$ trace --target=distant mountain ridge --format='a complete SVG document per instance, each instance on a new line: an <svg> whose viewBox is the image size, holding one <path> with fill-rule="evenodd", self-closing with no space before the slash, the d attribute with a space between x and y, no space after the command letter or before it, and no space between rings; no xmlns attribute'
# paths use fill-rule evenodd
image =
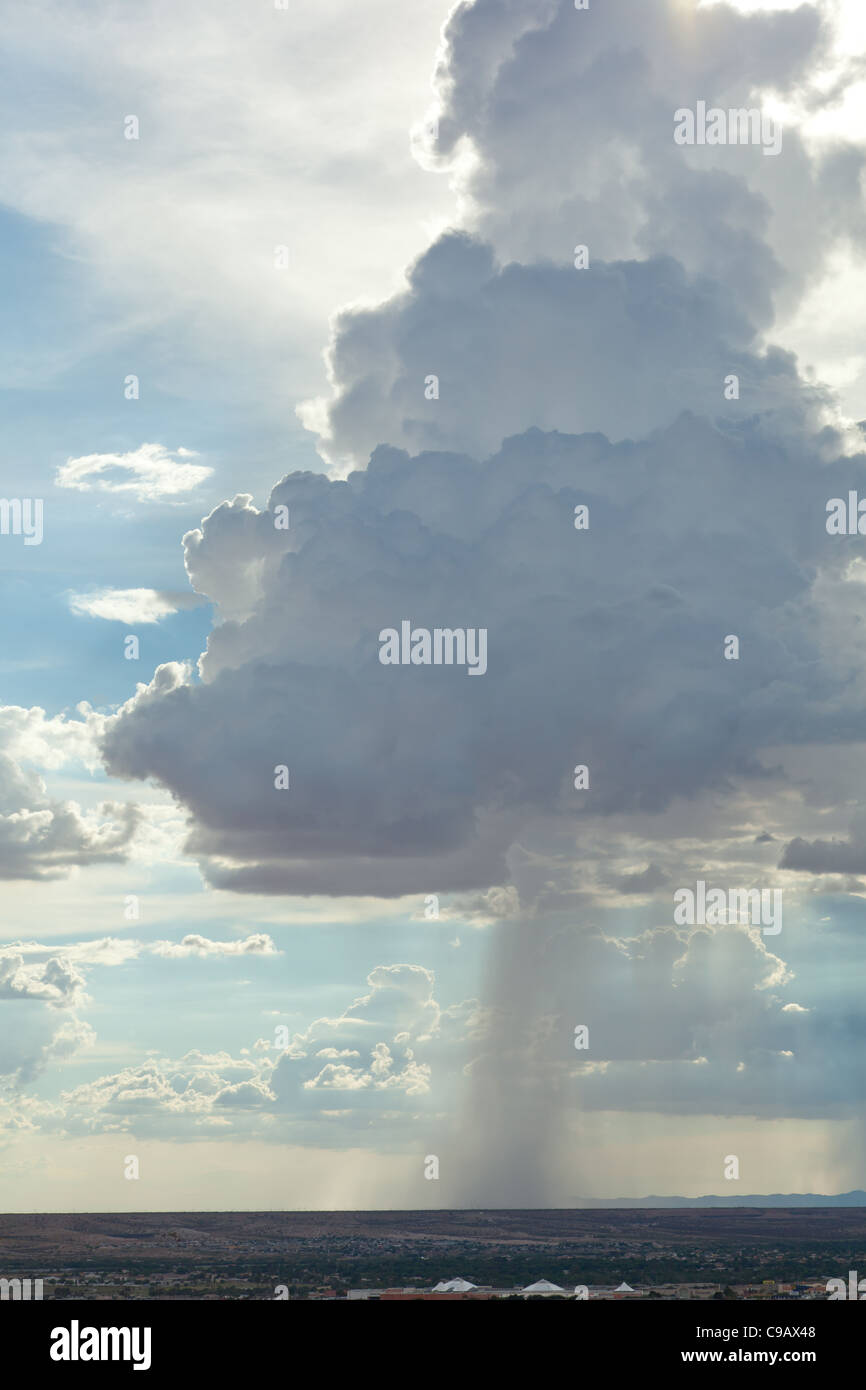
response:
<svg viewBox="0 0 866 1390"><path fill-rule="evenodd" d="M728 1208L743 1207L855 1207L866 1206L866 1191L854 1190L846 1193L830 1195L807 1193L782 1194L708 1195L695 1198L676 1196L649 1196L642 1198L583 1199L576 1205L586 1208L687 1208L720 1207Z"/></svg>

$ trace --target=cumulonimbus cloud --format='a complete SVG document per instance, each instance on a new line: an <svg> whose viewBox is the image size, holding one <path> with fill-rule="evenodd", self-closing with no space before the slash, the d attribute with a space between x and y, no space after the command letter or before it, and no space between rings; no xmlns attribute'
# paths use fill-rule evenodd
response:
<svg viewBox="0 0 866 1390"><path fill-rule="evenodd" d="M864 722L863 657L826 640L838 614L858 607L849 538L827 534L826 500L864 486L863 439L833 420L834 397L773 342L774 322L797 305L818 260L859 231L855 219L863 148L833 139L817 154L791 129L777 161L754 149L680 150L671 139L674 108L695 98L750 106L772 91L794 99L827 56L830 30L811 6L787 15L738 16L726 7L611 3L581 14L566 0L457 4L444 34L431 162L450 165L463 202L461 227L438 237L411 265L404 288L383 305L339 314L329 352L331 394L304 410L335 476L291 473L259 508L246 493L218 507L184 541L191 586L214 602L218 619L197 672L167 664L103 728L108 772L164 785L191 814L190 849L211 885L247 892L395 895L459 890L482 904L492 885L508 883L522 843L572 836L570 869L633 901L670 886L672 864L607 872L574 856L574 841L616 816L653 817L739 784L766 785L768 746L858 742ZM471 1121L484 1140L477 1170L485 1184L498 1153L519 1178L559 1143L564 1094L592 1108L821 1113L818 1013L784 997L792 972L748 929L608 938L569 911L572 880L537 852L540 907L530 926L510 896L497 924L488 1040L468 1058ZM111 1116L152 1104L210 1121L250 1110L374 1104L435 1093L435 1071L416 1026L378 1031L370 1021L387 987L378 975L364 1008L312 1025L272 1067L216 1076L197 1059L192 1079L174 1088L161 1068L105 1079L93 1106ZM380 634L407 621L415 628L485 630L488 668L478 680L456 667L380 663ZM593 1024L597 1052L584 1066L562 1030L581 1011ZM429 983L401 975L397 1012L432 1011ZM846 1066L834 1064L827 1110L846 1106ZM589 247L586 268L574 265L575 242Z"/></svg>

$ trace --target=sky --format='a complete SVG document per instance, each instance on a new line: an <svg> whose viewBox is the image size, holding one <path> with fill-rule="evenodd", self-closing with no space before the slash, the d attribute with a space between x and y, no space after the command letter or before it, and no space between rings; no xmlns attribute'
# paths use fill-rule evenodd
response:
<svg viewBox="0 0 866 1390"><path fill-rule="evenodd" d="M590 1198L864 1189L866 641L860 616L866 564L856 505L865 488L866 17L858 0L799 5L658 0L414 0L289 0L289 5L37 0L4 17L0 226L5 311L0 320L0 585L4 641L0 645L0 1204L8 1211L565 1206ZM681 112L721 111L756 111L751 140L677 141ZM435 661L435 632L466 634L466 661Z"/></svg>

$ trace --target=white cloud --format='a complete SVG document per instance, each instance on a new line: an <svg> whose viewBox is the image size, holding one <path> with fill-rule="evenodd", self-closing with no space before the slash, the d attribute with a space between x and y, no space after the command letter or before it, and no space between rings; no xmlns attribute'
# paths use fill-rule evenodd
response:
<svg viewBox="0 0 866 1390"><path fill-rule="evenodd" d="M193 956L207 956L216 957L254 955L274 955L278 954L271 937L264 933L255 933L242 940L224 941L214 941L197 934L188 934L180 942L162 941L153 943L148 949L158 956L173 958L181 958Z"/></svg>
<svg viewBox="0 0 866 1390"><path fill-rule="evenodd" d="M85 808L77 800L52 797L37 767L54 770L79 763L94 771L99 764L99 742L106 728L104 718L82 702L77 721L60 714L49 718L41 707L0 706L0 879L48 880L63 877L79 865L125 861L142 817L138 806L105 799Z"/></svg>
<svg viewBox="0 0 866 1390"><path fill-rule="evenodd" d="M90 593L74 593L69 596L69 607L74 614L130 624L154 623L183 609L191 606L197 601L193 595L168 592L145 588L127 589L116 589L104 588Z"/></svg>
<svg viewBox="0 0 866 1390"><path fill-rule="evenodd" d="M100 766L99 743L105 731L105 718L83 701L78 707L79 719L71 719L64 713L49 717L40 706L25 707L10 705L0 706L0 749L16 761L32 763L46 769L58 769L70 763L80 762L93 771Z"/></svg>
<svg viewBox="0 0 866 1390"><path fill-rule="evenodd" d="M271 938L259 932L241 940L222 942L192 935L177 943L167 941L145 942L128 938L105 938L49 946L36 941L13 942L0 948L0 1076L15 1076L19 1082L31 1081L52 1062L62 1062L85 1048L93 1048L97 1038L93 1028L74 1012L94 1002L85 991L85 973L93 968L118 967L149 956L169 960L183 958L273 956L278 954ZM225 1085L255 1073L256 1067L242 1059L234 1063L224 1053L210 1058L196 1052L188 1054L194 1066L190 1079L191 1091L217 1094ZM152 1076L155 1069L148 1064L141 1074ZM81 1093L91 1094L86 1086Z"/></svg>
<svg viewBox="0 0 866 1390"><path fill-rule="evenodd" d="M133 496L140 501L175 500L190 492L212 474L212 468L186 461L198 457L195 452L181 447L171 452L160 444L145 443L135 450L122 454L93 454L70 459L58 468L55 480L58 487Z"/></svg>
<svg viewBox="0 0 866 1390"><path fill-rule="evenodd" d="M14 946L0 949L0 1012L2 1019L0 1030L0 1078L15 1078L18 1084L31 1081L52 1061L61 1061L94 1044L96 1035L90 1024L80 1019L74 1010L89 1004L84 977L63 950L44 951L38 960L26 948L17 952Z"/></svg>
<svg viewBox="0 0 866 1390"><path fill-rule="evenodd" d="M58 801L48 798L39 778L21 775L8 758L0 753L0 772L6 780L6 804L10 796L20 804L0 813L0 878L41 880L64 876L77 866L126 859L139 820L138 808L130 804L105 801L94 810L83 810L75 801Z"/></svg>
<svg viewBox="0 0 866 1390"><path fill-rule="evenodd" d="M132 1130L139 1134L179 1136L212 1127L220 1138L258 1133L279 1141L291 1132L343 1144L360 1129L368 1143L371 1116L376 1116L376 1134L408 1129L432 1106L441 1107L463 1062L476 1011L472 1002L444 1009L433 999L433 974L421 966L401 964L376 967L368 977L369 990L335 1019L318 1019L279 1057L268 1056L271 1047L263 1038L238 1058L226 1052L205 1053L195 1048L176 1060L155 1053L144 1062L89 1081L64 1094L60 1108L44 1117L46 1125L75 1131ZM121 956L104 943L80 943L78 961L120 963ZM136 945L141 953L164 954L161 943ZM34 954L44 949L30 942L18 955L30 958L32 971ZM242 945L260 951L260 939L250 937ZM334 1092L340 1092L340 1108L334 1109ZM209 949L224 943L205 942Z"/></svg>
<svg viewBox="0 0 866 1390"><path fill-rule="evenodd" d="M0 950L0 1000L35 999L57 1006L68 1006L83 1002L84 977L64 958L64 953L53 952L40 962L25 963L24 954L7 947Z"/></svg>

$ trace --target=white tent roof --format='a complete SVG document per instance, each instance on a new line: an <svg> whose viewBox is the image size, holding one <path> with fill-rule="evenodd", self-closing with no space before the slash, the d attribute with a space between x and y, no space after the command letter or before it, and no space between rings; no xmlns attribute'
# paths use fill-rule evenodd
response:
<svg viewBox="0 0 866 1390"><path fill-rule="evenodd" d="M627 1283L623 1282L620 1286L618 1286L615 1292L633 1292L634 1290Z"/></svg>
<svg viewBox="0 0 866 1390"><path fill-rule="evenodd" d="M462 1278L456 1278L446 1281L441 1281L434 1287L433 1292L466 1292L475 1289L476 1285Z"/></svg>
<svg viewBox="0 0 866 1390"><path fill-rule="evenodd" d="M542 1279L525 1288L522 1292L553 1293L560 1293L565 1291L560 1287L547 1280Z"/></svg>

